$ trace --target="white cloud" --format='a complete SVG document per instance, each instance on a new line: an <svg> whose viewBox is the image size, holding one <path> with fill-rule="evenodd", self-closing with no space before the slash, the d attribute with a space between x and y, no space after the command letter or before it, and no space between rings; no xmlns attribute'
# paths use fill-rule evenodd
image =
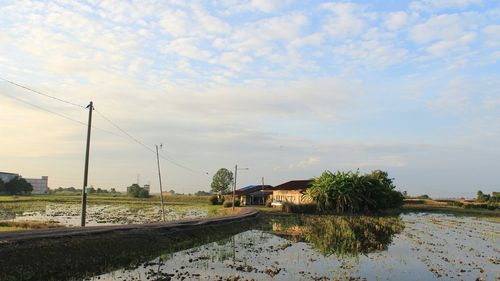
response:
<svg viewBox="0 0 500 281"><path fill-rule="evenodd" d="M246 11L257 11L261 12L270 13L275 11L288 5L294 1L291 0L223 0L221 3L227 7L230 13L234 13Z"/></svg>
<svg viewBox="0 0 500 281"><path fill-rule="evenodd" d="M463 35L464 29L463 18L458 14L444 14L442 15L435 16L429 19L425 22L417 25L410 31L410 37L415 43L423 44L431 42L435 40L439 40L454 39Z"/></svg>
<svg viewBox="0 0 500 281"><path fill-rule="evenodd" d="M452 51L458 48L467 46L473 42L476 37L476 34L472 32L469 32L460 37L455 39L456 40L442 40L435 43L428 47L427 50L430 54L438 56L448 54Z"/></svg>
<svg viewBox="0 0 500 281"><path fill-rule="evenodd" d="M159 24L165 32L169 34L174 36L178 36L185 35L188 29L188 16L185 12L178 10L173 11L167 9L162 11L159 22Z"/></svg>
<svg viewBox="0 0 500 281"><path fill-rule="evenodd" d="M489 25L485 27L484 27L482 31L483 35L485 38L484 43L487 47L492 48L499 47L500 45L500 25Z"/></svg>
<svg viewBox="0 0 500 281"><path fill-rule="evenodd" d="M208 51L197 47L198 43L197 38L178 38L166 45L164 51L167 53L172 53L184 57L197 60L207 60L211 57L211 53Z"/></svg>
<svg viewBox="0 0 500 281"><path fill-rule="evenodd" d="M395 30L399 29L405 25L408 21L409 17L407 13L403 11L398 11L400 12L394 12L389 14L384 22L384 24L387 28L391 30Z"/></svg>
<svg viewBox="0 0 500 281"><path fill-rule="evenodd" d="M482 0L421 0L419 1L415 1L410 4L410 8L414 10L418 10L431 11L436 8L440 9L441 8L464 8L471 5L478 5L482 3Z"/></svg>
<svg viewBox="0 0 500 281"><path fill-rule="evenodd" d="M290 169L303 169L308 168L315 165L319 164L321 160L320 161L320 157L315 156L311 156L306 159L307 160L300 161L297 163L291 163L289 166Z"/></svg>
<svg viewBox="0 0 500 281"><path fill-rule="evenodd" d="M323 28L328 34L334 37L339 37L354 36L362 32L366 26L364 19L360 16L360 12L361 8L357 5L353 3L326 3L319 6L322 7L320 8L330 11L331 15L327 16Z"/></svg>

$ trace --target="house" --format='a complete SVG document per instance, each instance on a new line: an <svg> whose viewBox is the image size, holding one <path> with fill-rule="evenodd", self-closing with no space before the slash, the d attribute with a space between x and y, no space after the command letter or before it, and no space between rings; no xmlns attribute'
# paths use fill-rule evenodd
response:
<svg viewBox="0 0 500 281"><path fill-rule="evenodd" d="M274 192L269 189L273 187L269 185L250 185L245 187L244 187L235 191L235 195L239 198L241 206L250 205L264 205L268 199Z"/></svg>
<svg viewBox="0 0 500 281"><path fill-rule="evenodd" d="M311 203L311 199L303 198L303 194L305 190L311 186L313 180L293 180L287 182L271 188L273 195L274 203L287 202L297 204Z"/></svg>

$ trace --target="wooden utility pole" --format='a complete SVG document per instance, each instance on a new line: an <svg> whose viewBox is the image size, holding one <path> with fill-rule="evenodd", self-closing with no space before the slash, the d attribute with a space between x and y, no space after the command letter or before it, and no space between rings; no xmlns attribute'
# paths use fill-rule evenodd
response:
<svg viewBox="0 0 500 281"><path fill-rule="evenodd" d="M233 189L232 200L232 209L234 213L235 205L235 193L237 181L237 175L238 167L236 163L235 168L235 173ZM241 168L238 170L247 170L250 168Z"/></svg>
<svg viewBox="0 0 500 281"><path fill-rule="evenodd" d="M88 183L88 174L89 158L90 142L91 134L92 112L94 108L93 107L93 103L91 100L90 103L87 107L89 109L88 126L87 134L86 153L85 159L84 176L83 186L82 193L82 205L81 210L82 208L81 219L81 226L85 228L86 218L86 205L87 201Z"/></svg>
<svg viewBox="0 0 500 281"><path fill-rule="evenodd" d="M237 170L238 172L237 163L235 166L235 173L233 189L232 198L232 210L234 213L235 207L235 192L237 180Z"/></svg>
<svg viewBox="0 0 500 281"><path fill-rule="evenodd" d="M158 145L155 144L157 157L157 162L159 179L160 191L161 205L162 213L162 217L164 223L165 221L165 215L164 204L162 188L162 181L160 169L160 163L159 158ZM162 147L161 143L160 145L160 149Z"/></svg>

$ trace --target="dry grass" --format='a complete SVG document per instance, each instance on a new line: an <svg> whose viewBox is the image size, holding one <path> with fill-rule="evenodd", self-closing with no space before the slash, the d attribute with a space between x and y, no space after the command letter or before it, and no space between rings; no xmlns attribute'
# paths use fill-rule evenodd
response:
<svg viewBox="0 0 500 281"><path fill-rule="evenodd" d="M58 223L49 222L37 221L30 221L26 220L28 221L0 221L0 229L4 229L4 231L14 230L18 230L25 229L23 230L36 229L53 228L64 227L64 226Z"/></svg>

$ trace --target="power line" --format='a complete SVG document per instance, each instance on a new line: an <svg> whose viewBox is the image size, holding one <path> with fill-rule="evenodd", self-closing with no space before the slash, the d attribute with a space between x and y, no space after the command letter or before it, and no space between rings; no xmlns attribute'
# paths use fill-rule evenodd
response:
<svg viewBox="0 0 500 281"><path fill-rule="evenodd" d="M134 137L119 126L104 115L99 111L96 109L94 109L95 112L112 125L123 133L127 136L132 140L140 145L144 147L153 153L155 153L155 151L150 147L146 145L142 142L136 138Z"/></svg>
<svg viewBox="0 0 500 281"><path fill-rule="evenodd" d="M129 133L119 126L109 118L107 117L102 113L96 109L94 109L99 116L100 116L107 121L112 125L123 133L133 141L140 145L149 151L155 154L156 154L156 151L151 147L145 144L137 138L133 136ZM203 173L201 172L193 169L179 163L174 160L170 157L160 154L158 156L172 164L195 173Z"/></svg>
<svg viewBox="0 0 500 281"><path fill-rule="evenodd" d="M36 94L50 98L67 104L81 108L86 109L86 107L54 96L43 93L39 91L4 78L0 76L0 79L13 85L21 88ZM153 148L145 144L135 137L123 129L114 122L99 111L94 108L94 111L105 120L128 137L129 138L149 151L153 153L156 153ZM11 98L34 107L41 110L54 114L66 119L80 124L81 125L87 126L87 123L83 122L77 120L57 112L47 109L35 104L26 101L12 96L4 93L7 96ZM160 154L159 156L163 159L179 167L190 171L196 173L202 173L179 163L174 160L170 157ZM124 137L124 136L116 134L115 133L92 125L92 128L105 132L112 135L120 137Z"/></svg>
<svg viewBox="0 0 500 281"><path fill-rule="evenodd" d="M55 111L53 111L43 107L27 101L10 95L5 93L1 93L10 98L18 101L36 108L43 111L53 114L68 120L79 124L87 127L87 123L77 120L65 115ZM94 126L91 127L93 128L109 134L120 137L124 137L111 131Z"/></svg>
<svg viewBox="0 0 500 281"><path fill-rule="evenodd" d="M0 79L9 83L15 86L22 88L26 90L37 94L40 95L68 104L78 107L82 108L86 108L86 107L69 101L53 96L46 94L34 89L28 87L9 80L4 78L0 77Z"/></svg>

